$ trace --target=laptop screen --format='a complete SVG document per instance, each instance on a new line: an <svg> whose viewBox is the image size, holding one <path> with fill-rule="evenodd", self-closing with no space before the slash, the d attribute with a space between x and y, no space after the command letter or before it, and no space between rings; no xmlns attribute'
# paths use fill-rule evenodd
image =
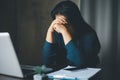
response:
<svg viewBox="0 0 120 80"><path fill-rule="evenodd" d="M0 32L0 74L8 75L18 77L23 78L22 70L21 69L18 59L16 55L16 53L13 46L10 36L8 32Z"/></svg>

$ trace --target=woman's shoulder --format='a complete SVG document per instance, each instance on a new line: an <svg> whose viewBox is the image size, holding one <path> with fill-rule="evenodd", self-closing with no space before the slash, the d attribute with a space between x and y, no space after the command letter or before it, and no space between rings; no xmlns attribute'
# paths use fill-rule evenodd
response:
<svg viewBox="0 0 120 80"><path fill-rule="evenodd" d="M80 36L79 34L80 38L83 38L85 39L88 38L86 39L91 38L97 37L96 31L90 26L88 25L84 26L86 27L82 32L81 34L80 32Z"/></svg>
<svg viewBox="0 0 120 80"><path fill-rule="evenodd" d="M95 29L88 24L86 22L86 24L85 28L86 26L85 30L85 34L90 35L96 35L96 33Z"/></svg>

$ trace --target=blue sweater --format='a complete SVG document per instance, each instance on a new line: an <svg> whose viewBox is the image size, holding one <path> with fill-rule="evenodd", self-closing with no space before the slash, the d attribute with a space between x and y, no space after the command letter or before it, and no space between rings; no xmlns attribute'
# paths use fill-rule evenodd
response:
<svg viewBox="0 0 120 80"><path fill-rule="evenodd" d="M47 65L47 67L51 67L55 69L59 69L64 67L68 65L70 65L78 67L95 67L99 62L98 54L100 49L100 46L99 41L96 34L94 30L90 29L92 30L89 30L77 36L73 36L71 41L68 42L66 46L64 43L63 38L61 34L59 34L56 32L53 33L53 41L54 39L53 43L48 43L50 42L45 41L42 54L43 62L43 64Z"/></svg>

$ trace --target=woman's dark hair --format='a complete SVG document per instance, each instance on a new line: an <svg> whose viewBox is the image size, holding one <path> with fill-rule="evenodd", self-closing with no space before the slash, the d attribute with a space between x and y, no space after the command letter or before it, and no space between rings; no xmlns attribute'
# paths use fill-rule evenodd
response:
<svg viewBox="0 0 120 80"><path fill-rule="evenodd" d="M71 1L66 0L68 1L63 1L56 5L55 7L51 12L51 16L53 19L54 20L56 15L59 14L63 15L67 18L68 22L69 23L73 26L74 26L75 31L76 30L79 30L79 28L82 28L84 23L85 23L83 19L79 10L79 9L76 4Z"/></svg>

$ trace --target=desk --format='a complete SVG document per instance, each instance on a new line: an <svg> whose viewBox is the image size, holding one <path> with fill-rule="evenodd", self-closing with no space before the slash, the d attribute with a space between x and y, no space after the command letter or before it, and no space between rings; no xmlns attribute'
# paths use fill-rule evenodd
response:
<svg viewBox="0 0 120 80"><path fill-rule="evenodd" d="M31 76L31 78L27 78L23 79L14 77L3 75L0 74L0 80L33 80Z"/></svg>

